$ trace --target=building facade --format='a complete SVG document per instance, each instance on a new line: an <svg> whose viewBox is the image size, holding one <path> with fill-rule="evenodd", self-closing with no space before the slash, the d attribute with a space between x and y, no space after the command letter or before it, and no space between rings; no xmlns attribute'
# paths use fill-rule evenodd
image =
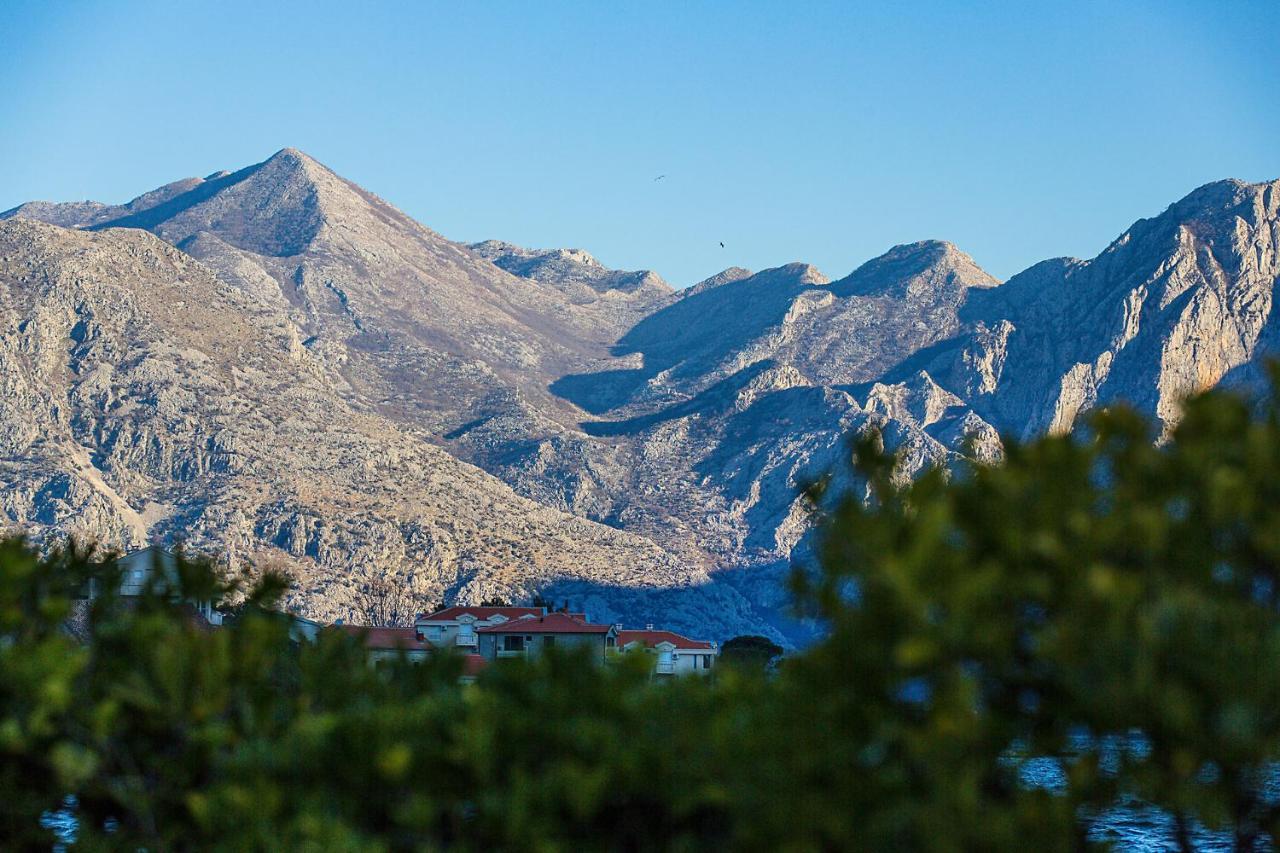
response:
<svg viewBox="0 0 1280 853"><path fill-rule="evenodd" d="M617 630L617 642L619 651L624 654L646 653L653 656L654 674L660 676L683 675L708 675L713 672L719 653L717 642L694 640L669 631L655 629L650 625L644 630Z"/></svg>
<svg viewBox="0 0 1280 853"><path fill-rule="evenodd" d="M590 649L593 658L597 655L602 662L608 653L616 648L617 631L615 626L589 623L579 614L557 612L527 617L477 629L479 655L489 661L514 658L530 658L535 657L554 647L560 649Z"/></svg>
<svg viewBox="0 0 1280 853"><path fill-rule="evenodd" d="M484 628L505 623L517 619L544 616L547 610L542 607L480 607L456 606L442 609L434 613L420 615L415 622L415 626L425 639L439 649L452 648L465 654L475 652L479 644L478 631Z"/></svg>

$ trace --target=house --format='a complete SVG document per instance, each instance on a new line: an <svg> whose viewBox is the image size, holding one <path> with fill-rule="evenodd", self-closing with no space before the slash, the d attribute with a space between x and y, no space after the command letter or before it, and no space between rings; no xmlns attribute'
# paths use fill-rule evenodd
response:
<svg viewBox="0 0 1280 853"><path fill-rule="evenodd" d="M295 644L308 643L314 643L325 626L325 624L288 612L290 641Z"/></svg>
<svg viewBox="0 0 1280 853"><path fill-rule="evenodd" d="M116 564L120 572L119 596L125 599L136 598L151 590L162 592L168 587L178 588L179 584L177 554L160 546L150 546L119 557ZM191 600L184 602L193 613L209 625L218 626L222 624L222 615L215 607L215 601L207 600ZM92 599L98 595L98 580L90 582L87 598Z"/></svg>
<svg viewBox="0 0 1280 853"><path fill-rule="evenodd" d="M473 652L478 648L477 631L482 628L505 623L517 619L544 616L547 610L543 607L483 607L455 606L445 608L434 613L420 615L415 622L415 626L423 636L437 648L454 648L464 653Z"/></svg>
<svg viewBox="0 0 1280 853"><path fill-rule="evenodd" d="M659 675L678 675L689 674L708 675L713 671L719 651L717 642L693 640L670 631L654 629L650 624L645 630L622 630L618 625L617 642L619 651L624 654L645 653L654 655L654 674Z"/></svg>
<svg viewBox="0 0 1280 853"><path fill-rule="evenodd" d="M479 675L488 665L488 661L483 656L473 653L464 656L463 661L463 670L462 674L459 678L459 683L464 684L470 684L475 683Z"/></svg>
<svg viewBox="0 0 1280 853"><path fill-rule="evenodd" d="M577 648L586 647L598 652L601 662L605 659L606 653L616 647L617 629L612 625L592 624L574 614L555 612L536 616L528 616L477 629L479 655L489 661L501 659L535 657L550 647L565 648Z"/></svg>
<svg viewBox="0 0 1280 853"><path fill-rule="evenodd" d="M410 661L418 662L426 659L433 645L422 637L414 627L377 627L353 625L335 625L334 628L362 640L371 665L386 660L394 660L403 655Z"/></svg>

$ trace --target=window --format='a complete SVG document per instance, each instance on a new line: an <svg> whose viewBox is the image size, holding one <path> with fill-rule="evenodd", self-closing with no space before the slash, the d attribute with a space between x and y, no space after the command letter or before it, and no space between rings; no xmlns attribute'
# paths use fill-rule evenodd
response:
<svg viewBox="0 0 1280 853"><path fill-rule="evenodd" d="M712 655L703 655L702 658L702 664L704 669L708 669L711 668Z"/></svg>
<svg viewBox="0 0 1280 853"><path fill-rule="evenodd" d="M504 638L503 651L523 651L525 638L520 635L509 635Z"/></svg>

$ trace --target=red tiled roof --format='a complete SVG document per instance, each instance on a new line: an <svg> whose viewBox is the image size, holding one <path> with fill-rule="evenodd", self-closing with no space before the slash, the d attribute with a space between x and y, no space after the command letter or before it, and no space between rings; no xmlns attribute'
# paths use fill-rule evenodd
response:
<svg viewBox="0 0 1280 853"><path fill-rule="evenodd" d="M433 646L424 639L418 639L416 629L412 627L403 628L389 627L376 627L353 625L341 625L336 627L355 637L363 636L365 647L369 649L390 650L402 649L407 651L422 650L430 650Z"/></svg>
<svg viewBox="0 0 1280 853"><path fill-rule="evenodd" d="M474 676L487 667L488 661L482 656L478 654L468 654L463 659L463 672L464 676Z"/></svg>
<svg viewBox="0 0 1280 853"><path fill-rule="evenodd" d="M681 649L702 650L711 650L715 648L711 642L692 640L676 633L663 630L619 630L618 635L618 645L624 647L633 642L640 642L647 647L651 648L663 642L669 642L677 648Z"/></svg>
<svg viewBox="0 0 1280 853"><path fill-rule="evenodd" d="M456 621L461 615L468 614L479 620L486 620L491 618L495 615L501 615L509 619L518 619L523 616L540 616L543 612L542 607L479 607L456 606L446 608L431 614L418 616L417 622Z"/></svg>
<svg viewBox="0 0 1280 853"><path fill-rule="evenodd" d="M607 625L598 625L586 623L568 614L558 612L535 618L509 622L497 625L479 628L477 633L524 633L528 634L563 633L608 633L613 626Z"/></svg>

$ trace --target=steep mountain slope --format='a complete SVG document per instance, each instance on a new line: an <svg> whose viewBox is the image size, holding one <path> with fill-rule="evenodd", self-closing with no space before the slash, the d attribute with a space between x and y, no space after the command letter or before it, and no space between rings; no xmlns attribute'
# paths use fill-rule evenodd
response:
<svg viewBox="0 0 1280 853"><path fill-rule="evenodd" d="M1280 181L1259 184L1225 181L1202 186L1155 218L1137 222L1093 260L1057 259L1040 263L964 307L966 331L929 359L927 369L999 429L1024 437L1044 431L1069 431L1083 410L1122 400L1159 419L1167 428L1176 422L1181 399L1230 377L1234 382L1255 379L1260 355L1280 353L1280 326L1276 323L1275 292L1280 265Z"/></svg>
<svg viewBox="0 0 1280 853"><path fill-rule="evenodd" d="M833 284L811 265L793 264L755 274L735 268L693 287L637 324L620 339L615 354L642 358L639 368L565 377L552 388L596 416L583 422L583 431L625 448L633 496L617 514L622 525L662 540L662 530L674 530L703 544L722 568L748 569L724 576L747 589L752 600L779 604L779 575L787 570L809 528L797 485L841 466L847 434L877 424L905 454L908 470L948 462L968 440L976 439L981 453L998 454L997 434L956 397L940 389L927 373L892 387L872 382L887 368L960 329L959 311L971 292L998 284L951 244L928 242L895 248ZM522 472L506 471L503 478L517 483Z"/></svg>
<svg viewBox="0 0 1280 853"><path fill-rule="evenodd" d="M296 150L285 149L257 166L169 184L123 205L31 203L8 213L136 241L140 227L170 243L224 295L206 305L210 329L229 313L285 354L252 376L233 358L209 356L236 381L203 388L198 372L111 356L110 395L94 397L72 381L66 401L31 402L44 379L6 370L0 439L25 448L54 447L49 458L9 480L6 515L18 523L62 527L75 522L120 536L187 531L221 547L278 547L334 587L352 572L414 569L417 586L473 598L483 590L573 585L611 614L678 602L676 619L718 608L724 630L769 630L767 612L782 602L780 578L808 549L809 528L797 484L842 465L848 433L876 424L905 456L904 474L955 460L962 451L998 458L1000 434L1068 429L1088 407L1124 399L1172 424L1182 395L1217 382L1257 383L1261 356L1280 351L1275 304L1280 184L1213 183L1130 229L1094 260L1046 260L1001 285L952 244L932 240L897 247L836 281L800 262L756 273L734 267L678 293L652 273L609 270L580 249L532 250L493 240L468 246L450 242ZM316 441L320 492L295 485L291 464L267 469L249 488L243 474L207 470L210 437L192 424L231 428L214 401L239 395L270 415L269 426L244 420L236 439L268 455ZM166 377L162 399L195 400L184 426L145 421L136 440L148 447L171 433L169 454L197 473L191 481L155 476L141 450L116 460L106 442L116 425L76 433L76 451L54 427L62 417L96 423L116 408L147 412L160 397L142 364ZM411 470L448 470L454 493L415 474L357 475L386 442ZM461 534L468 557L433 531L429 547L405 525L436 525L454 503L476 523ZM86 330L69 321L48 340L46 359L79 350ZM16 282L71 261L27 253L10 272ZM166 325L146 341L187 352L192 332ZM148 280L137 270L99 264L103 275ZM543 547L558 536L579 540L553 557ZM537 520L529 532L513 533L511 517ZM459 460L475 464L508 484L522 498ZM47 469L63 477L56 486L30 472Z"/></svg>
<svg viewBox="0 0 1280 853"><path fill-rule="evenodd" d="M304 346L295 325L278 306L219 278L211 269L144 232L134 230L74 231L15 217L0 224L0 488L4 511L11 523L37 533L53 529L86 531L114 545L137 546L154 537L176 537L233 559L263 552L288 561L303 580L295 605L323 618L343 615L348 590L388 573L414 589L425 603L447 595L469 600L497 593L515 597L540 590L573 598L602 618L654 619L663 590L684 590L670 613L688 628L704 622L726 632L751 621L750 609L738 595L715 584L701 567L678 561L648 540L531 503L501 483L376 414L357 412L329 387L327 366Z"/></svg>

